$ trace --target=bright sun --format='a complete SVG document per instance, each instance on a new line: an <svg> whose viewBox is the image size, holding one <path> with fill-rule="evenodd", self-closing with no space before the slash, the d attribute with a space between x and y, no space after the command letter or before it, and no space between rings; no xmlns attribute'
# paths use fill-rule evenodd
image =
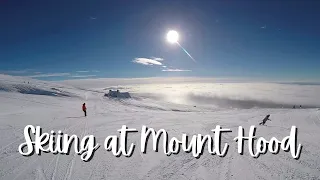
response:
<svg viewBox="0 0 320 180"><path fill-rule="evenodd" d="M179 33L178 35L177 31L172 30L168 32L167 35L167 40L171 43L177 43L179 38Z"/></svg>

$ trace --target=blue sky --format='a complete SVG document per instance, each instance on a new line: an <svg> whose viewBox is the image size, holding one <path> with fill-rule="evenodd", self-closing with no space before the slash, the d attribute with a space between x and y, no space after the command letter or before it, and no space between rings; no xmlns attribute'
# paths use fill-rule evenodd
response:
<svg viewBox="0 0 320 180"><path fill-rule="evenodd" d="M48 80L55 80L79 78L114 77L159 77L182 76L237 77L257 77L275 79L301 79L320 80L320 1L194 1L173 0L151 1L96 1L92 0L88 1L79 0L61 1L17 1L1 0L0 5L0 73L27 76ZM167 42L165 36L170 29L178 30L180 37L179 43L195 58L197 62L192 61L184 51L178 46Z"/></svg>

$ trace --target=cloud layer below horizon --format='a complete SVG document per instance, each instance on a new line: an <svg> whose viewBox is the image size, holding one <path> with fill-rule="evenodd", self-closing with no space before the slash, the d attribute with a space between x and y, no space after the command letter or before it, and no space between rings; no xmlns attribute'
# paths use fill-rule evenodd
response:
<svg viewBox="0 0 320 180"><path fill-rule="evenodd" d="M320 85L296 84L271 83L251 82L239 79L240 80L205 78L148 78L126 79L119 79L95 79L62 81L62 83L78 87L94 89L104 91L104 89L113 87L127 91L135 96L169 102L180 104L197 105L209 105L207 106L218 105L219 107L250 108L256 107L271 108L292 108L293 105L307 107L320 107L320 102L317 100L320 99Z"/></svg>

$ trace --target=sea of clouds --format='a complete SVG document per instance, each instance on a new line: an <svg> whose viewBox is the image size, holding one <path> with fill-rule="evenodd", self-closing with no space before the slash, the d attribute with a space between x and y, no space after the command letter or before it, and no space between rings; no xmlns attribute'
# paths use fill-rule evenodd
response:
<svg viewBox="0 0 320 180"><path fill-rule="evenodd" d="M64 81L63 83L75 86L80 88L93 89L106 92L110 89L123 91L131 93L133 98L150 99L178 104L199 106L197 105L207 105L225 108L291 108L295 105L297 107L301 106L304 108L320 108L320 85L313 83L290 83L268 82L261 82L236 79L191 78L139 78L137 79L97 79L75 80Z"/></svg>

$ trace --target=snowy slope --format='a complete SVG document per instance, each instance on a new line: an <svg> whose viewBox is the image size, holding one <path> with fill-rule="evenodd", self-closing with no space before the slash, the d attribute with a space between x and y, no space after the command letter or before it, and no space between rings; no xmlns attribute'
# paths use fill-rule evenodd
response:
<svg viewBox="0 0 320 180"><path fill-rule="evenodd" d="M24 77L15 77L7 75L0 74L0 92L17 92L23 94L43 95L50 96L79 96L79 89L70 86L52 83L50 81L50 83L43 81L33 79Z"/></svg>
<svg viewBox="0 0 320 180"><path fill-rule="evenodd" d="M298 109L285 108L274 106L261 107L257 106L253 108L241 105L234 109L227 106L219 107L220 102L211 107L209 101L190 101L178 96L172 96L165 98L154 93L152 89L157 88L161 92L166 92L161 84L140 90L142 86L125 86L133 91L131 99L110 99L104 96L103 89L110 85L95 90L84 87L45 82L1 75L0 84L0 179L123 179L320 179L320 112L317 107L317 101L309 99L315 99L315 90L318 86L307 87L303 98L297 99L293 94L291 100L287 99L283 104L291 105L297 103L313 106L312 108ZM193 157L191 153L180 152L179 154L167 156L162 152L162 143L160 143L159 152L153 152L152 143L150 139L146 154L140 153L140 133L142 124L155 129L165 129L170 137L176 137L180 139L183 132L189 135L200 134L214 134L209 130L214 129L216 125L231 129L231 133L223 134L222 142L230 145L227 155L222 158L204 151L203 155L198 159ZM81 137L92 134L101 146L95 153L93 159L88 162L81 161L80 156L71 151L69 155L46 153L25 157L18 153L18 146L24 142L23 130L26 125L40 125L45 132L62 130L64 133L75 134ZM247 134L251 125L256 125L257 129L257 136L269 139L273 137L280 139L289 135L291 126L295 125L299 129L298 142L303 145L301 156L298 160L293 159L290 153L281 151L276 155L269 152L256 159L250 156L245 145L244 155L238 154L236 144L233 139L237 134L238 126L243 126ZM110 152L104 149L103 144L106 137L110 135L119 135L117 131L123 125L137 129L139 133L128 133L128 143L135 143L136 145L133 155L129 158L124 156L116 157ZM266 114L271 114L272 122L268 121L266 126L257 126ZM84 101L87 105L88 111L88 117L84 118L80 108ZM39 92L47 91L52 93L27 93L35 89ZM166 85L172 92L177 85ZM281 88L293 89L291 85L281 85ZM261 103L263 98L250 98ZM210 86L207 90L206 94L214 91ZM199 90L193 94L205 94ZM256 85L262 89L267 89L260 85ZM282 104L280 99L276 104ZM200 85L189 84L195 87ZM232 104L236 101L227 101ZM29 80L29 84L24 82ZM271 98L275 94L270 94ZM229 99L234 99L229 95Z"/></svg>

